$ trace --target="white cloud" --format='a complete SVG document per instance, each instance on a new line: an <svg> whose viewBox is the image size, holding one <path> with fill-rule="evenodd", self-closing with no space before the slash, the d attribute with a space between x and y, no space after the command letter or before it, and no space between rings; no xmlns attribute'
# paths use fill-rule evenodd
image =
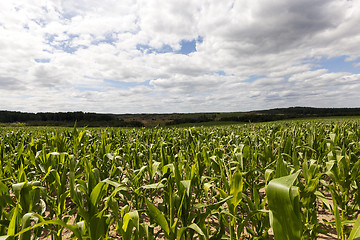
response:
<svg viewBox="0 0 360 240"><path fill-rule="evenodd" d="M360 19L360 1L332 0L327 1L315 0L296 1L284 0L269 1L249 0L208 0L190 1L129 0L119 1L114 0L94 1L48 0L31 2L23 0L0 1L0 97L2 109L29 111L59 111L138 112L236 111L299 105L334 107L352 107L360 104L356 94L359 90L359 63L354 60L360 59L360 31L357 26ZM353 66L353 71L335 72L318 64L327 59L342 56ZM182 40L196 40L196 51L187 55L179 54Z"/></svg>

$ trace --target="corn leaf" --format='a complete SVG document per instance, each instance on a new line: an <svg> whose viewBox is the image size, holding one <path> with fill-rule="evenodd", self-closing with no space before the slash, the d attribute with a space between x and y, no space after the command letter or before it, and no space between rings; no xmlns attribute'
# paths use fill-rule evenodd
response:
<svg viewBox="0 0 360 240"><path fill-rule="evenodd" d="M130 219L133 223L137 231L139 231L139 216L138 211L134 211L126 213L124 217L122 229L126 232L127 230L128 225L130 221Z"/></svg>
<svg viewBox="0 0 360 240"><path fill-rule="evenodd" d="M186 230L191 229L195 231L200 235L203 236L205 235L198 225L194 223L192 223L192 224L186 227L183 227L178 231L176 239L179 240L180 240L182 236L185 232Z"/></svg>
<svg viewBox="0 0 360 240"><path fill-rule="evenodd" d="M347 240L360 240L360 216L359 216L356 221L351 232L349 236L349 239Z"/></svg>
<svg viewBox="0 0 360 240"><path fill-rule="evenodd" d="M97 206L101 198L101 194L104 186L106 184L103 182L99 182L94 188L91 193L90 196L90 200L93 206Z"/></svg>
<svg viewBox="0 0 360 240"><path fill-rule="evenodd" d="M150 216L154 219L156 223L160 225L167 235L171 234L170 233L170 229L165 217L160 210L153 205L149 200L145 199L147 207L148 207L148 212Z"/></svg>
<svg viewBox="0 0 360 240"><path fill-rule="evenodd" d="M273 227L274 235L276 240L300 240L302 235L302 224L300 214L299 202L298 201L299 195L297 187L292 186L301 171L294 173L294 174L272 180L266 188L266 194L268 198L269 207L270 211L270 222L272 229Z"/></svg>
<svg viewBox="0 0 360 240"><path fill-rule="evenodd" d="M191 182L191 180L184 180L182 181L181 182L182 186L186 189L186 193L189 198L190 194Z"/></svg>
<svg viewBox="0 0 360 240"><path fill-rule="evenodd" d="M230 195L232 195L234 197L229 200L235 209L240 202L241 202L242 198L243 183L242 174L238 171L236 171L232 176L230 183Z"/></svg>
<svg viewBox="0 0 360 240"><path fill-rule="evenodd" d="M12 237L8 235L4 235L6 236L0 236L0 240L8 240L12 239Z"/></svg>
<svg viewBox="0 0 360 240"><path fill-rule="evenodd" d="M335 196L335 192L333 191L331 191L332 198L333 200L334 208L334 212L336 227L337 234L338 238L341 236L342 230L342 226L341 219L339 211L336 200L334 194Z"/></svg>
<svg viewBox="0 0 360 240"><path fill-rule="evenodd" d="M74 226L66 224L66 223L60 220L45 220L47 221L42 221L36 224L22 230L14 235L14 237L18 236L28 231L35 229L44 225L59 225L68 229L73 232L73 233L79 240L83 239L82 238L81 234L78 228Z"/></svg>
<svg viewBox="0 0 360 240"><path fill-rule="evenodd" d="M13 213L8 229L7 234L10 235L14 235L16 231L19 219L19 205L16 205L15 209L14 209Z"/></svg>

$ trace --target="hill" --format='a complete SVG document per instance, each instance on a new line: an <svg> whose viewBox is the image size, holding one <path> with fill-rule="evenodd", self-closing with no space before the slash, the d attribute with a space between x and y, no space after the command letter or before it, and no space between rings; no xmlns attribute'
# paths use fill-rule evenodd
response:
<svg viewBox="0 0 360 240"><path fill-rule="evenodd" d="M225 112L221 113L217 112L209 113L180 113L158 114L117 114L116 117L125 121L137 121L142 123L146 126L167 125L174 125L186 123L195 123L220 121L224 122L264 122L289 119L300 118L326 117L335 116L360 116L360 108L323 108L301 107L292 107L288 108L280 108L265 110L260 110L245 112Z"/></svg>
<svg viewBox="0 0 360 240"><path fill-rule="evenodd" d="M103 114L95 113L73 112L43 113L29 113L10 111L0 111L0 123L23 123L30 126L73 126L76 121L78 126L101 127L99 126L119 127L128 127L159 126L174 125L188 123L217 122L263 122L299 118L341 116L360 116L360 108L323 108L301 107L292 107L288 108L280 108L264 110L260 110L245 112L225 112L221 113L217 112L209 113L179 113L157 114Z"/></svg>

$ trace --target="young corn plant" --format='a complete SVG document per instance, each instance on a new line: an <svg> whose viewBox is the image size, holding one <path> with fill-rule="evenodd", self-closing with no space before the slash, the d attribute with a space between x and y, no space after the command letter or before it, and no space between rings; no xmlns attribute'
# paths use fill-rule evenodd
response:
<svg viewBox="0 0 360 240"><path fill-rule="evenodd" d="M266 188L266 193L267 195L270 213L270 223L274 233L275 240L298 240L302 239L303 231L303 224L301 219L300 204L300 196L298 187L294 186L296 180L300 173L300 171L293 174L271 180Z"/></svg>

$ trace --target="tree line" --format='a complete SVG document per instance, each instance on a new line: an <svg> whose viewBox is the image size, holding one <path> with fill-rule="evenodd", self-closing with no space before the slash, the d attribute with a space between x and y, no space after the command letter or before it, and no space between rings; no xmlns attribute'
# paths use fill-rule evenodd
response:
<svg viewBox="0 0 360 240"><path fill-rule="evenodd" d="M166 123L166 125L174 125L188 123L195 123L221 121L250 122L264 122L298 118L320 117L341 116L360 116L360 108L322 108L300 107L291 107L289 108L279 108L247 112L221 113L178 114L171 114L175 116L171 121ZM47 112L33 113L29 113L10 111L0 111L0 123L25 123L26 125L37 126L47 125L48 126L73 126L76 121L78 126L100 127L102 126L121 127L142 127L145 125L141 121L144 114L132 114L132 119L123 119L122 115L91 113L85 113L80 111L76 112L63 112L51 113ZM157 114L146 114L147 115L151 115L160 122L162 121L157 118Z"/></svg>
<svg viewBox="0 0 360 240"><path fill-rule="evenodd" d="M78 126L87 126L91 127L102 126L125 127L142 127L143 125L140 121L126 121L119 119L114 116L110 114L86 113L80 111L78 112L63 112L51 113L47 112L33 113L28 113L12 111L0 111L0 122L5 123L15 123L17 122L26 123L26 125L39 126L43 125L66 126L72 126L76 121Z"/></svg>
<svg viewBox="0 0 360 240"><path fill-rule="evenodd" d="M176 119L166 124L169 125L173 125L187 123L195 123L217 121L223 121L246 122L266 122L282 120L299 118L320 117L343 116L360 116L360 108L323 108L301 107L291 107L287 108L277 108L273 109L256 111L246 112L242 112L234 113L229 116L225 115L221 117L221 112L218 117L212 113L199 115L199 116L184 118Z"/></svg>

